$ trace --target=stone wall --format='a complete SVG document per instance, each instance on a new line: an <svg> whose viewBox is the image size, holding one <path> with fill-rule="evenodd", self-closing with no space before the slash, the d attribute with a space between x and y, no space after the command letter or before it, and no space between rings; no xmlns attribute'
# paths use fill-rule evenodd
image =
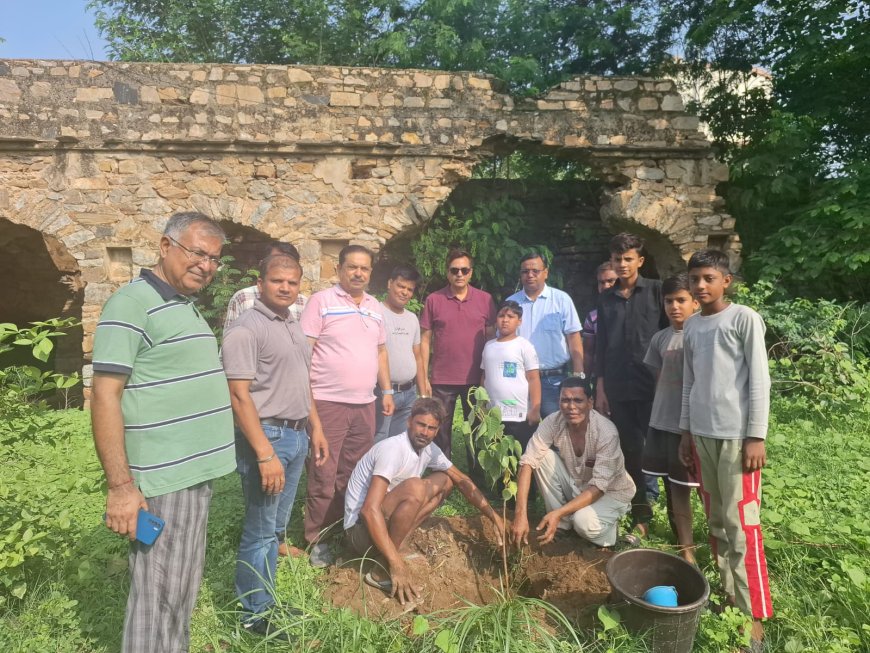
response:
<svg viewBox="0 0 870 653"><path fill-rule="evenodd" d="M600 213L607 230L634 229L647 235L661 271L667 271L709 242L725 248L737 259L740 250L732 218L725 214L713 187L727 176L727 168L716 162L694 116L687 115L671 80L583 77L564 82L540 98L517 102L502 92L499 81L482 74L366 68L151 64L61 61L0 61L0 218L55 239L77 263L85 288L80 310L84 325L83 353L87 360L94 325L104 299L140 266L153 264L157 239L169 213L192 208L268 236L292 241L302 251L306 288L315 290L327 283L336 247L348 241L378 248L395 235L426 220L484 157L521 148L572 157L586 162L607 185Z"/></svg>

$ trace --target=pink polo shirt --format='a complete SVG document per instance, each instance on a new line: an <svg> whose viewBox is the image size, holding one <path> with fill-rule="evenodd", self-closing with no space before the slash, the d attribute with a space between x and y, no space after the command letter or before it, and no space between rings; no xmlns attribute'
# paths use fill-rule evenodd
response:
<svg viewBox="0 0 870 653"><path fill-rule="evenodd" d="M375 298L366 293L359 307L345 290L338 286L318 292L311 296L306 305L301 318L301 326L306 336L317 339L312 353L310 379L314 399L354 404L366 404L374 401L373 389L377 383L378 361L378 345L385 345L386 337L381 305Z"/></svg>
<svg viewBox="0 0 870 653"><path fill-rule="evenodd" d="M495 323L496 309L491 294L470 286L464 301L460 301L450 290L449 286L430 294L427 298L420 322L422 329L431 330L434 337L430 379L432 384L453 385L473 385L479 383L482 353L486 339L485 329Z"/></svg>

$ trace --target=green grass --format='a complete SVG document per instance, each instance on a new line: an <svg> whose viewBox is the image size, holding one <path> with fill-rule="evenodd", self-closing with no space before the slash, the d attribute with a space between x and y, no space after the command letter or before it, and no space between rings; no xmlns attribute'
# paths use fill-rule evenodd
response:
<svg viewBox="0 0 870 653"><path fill-rule="evenodd" d="M1 437L0 525L8 532L21 522L15 546L23 552L24 564L16 564L7 545L0 557L0 651L107 653L118 650L127 588L126 543L101 525L104 502L100 472L90 439L87 413L65 411L54 415L34 439L18 440ZM806 414L785 403L776 403L772 422L762 510L776 617L766 626L771 651L835 653L870 650L870 596L866 494L870 485L870 419L867 414L831 415ZM643 644L606 620L595 631L558 628L538 633L522 619L542 615L543 606L523 602L485 607L471 606L457 614L379 623L325 605L321 593L323 575L300 560L281 560L278 577L278 602L303 608L306 618L287 622L287 628L318 650L330 652L542 651L577 651L573 636L589 651L642 651ZM204 578L192 624L192 651L270 651L295 650L240 633L233 590L234 559L241 526L242 504L236 475L217 480L209 523L209 541ZM717 653L730 650L738 641L742 615L730 611L724 615L703 614L696 650ZM671 539L662 509L653 524L651 546L667 547ZM475 512L455 493L438 514L470 514ZM704 545L699 560L715 591L719 583ZM301 546L300 510L295 510L289 537ZM696 510L696 541L706 542L700 508ZM463 647L455 646L465 632Z"/></svg>

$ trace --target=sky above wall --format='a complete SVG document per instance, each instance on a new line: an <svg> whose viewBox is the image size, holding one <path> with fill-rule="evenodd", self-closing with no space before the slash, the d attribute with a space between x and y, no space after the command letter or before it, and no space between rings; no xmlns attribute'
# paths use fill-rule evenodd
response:
<svg viewBox="0 0 870 653"><path fill-rule="evenodd" d="M86 9L87 0L0 0L0 39L5 39L0 45L0 59L83 59L106 60L105 43L94 26L94 14Z"/></svg>

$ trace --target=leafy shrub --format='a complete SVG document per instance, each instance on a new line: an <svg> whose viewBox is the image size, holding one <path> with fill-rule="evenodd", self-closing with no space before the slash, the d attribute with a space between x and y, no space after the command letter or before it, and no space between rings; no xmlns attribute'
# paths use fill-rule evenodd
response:
<svg viewBox="0 0 870 653"><path fill-rule="evenodd" d="M79 374L66 375L32 365L16 365L0 368L0 414L4 418L0 424L0 444L7 444L19 439L32 438L44 424L44 413L48 408L46 397L57 391L63 391L73 387L80 382ZM33 362L47 363L54 348L53 338L65 335L65 330L78 325L77 319L69 318L30 323L31 327L20 327L11 323L0 323L0 354L5 354L17 349L28 349Z"/></svg>
<svg viewBox="0 0 870 653"><path fill-rule="evenodd" d="M807 295L856 299L867 301L870 284L870 164L851 166L841 175L810 185L805 204L784 212L789 220L787 224L765 238L764 243L750 258L750 268L757 268L757 275L763 279L777 280L793 292Z"/></svg>
<svg viewBox="0 0 870 653"><path fill-rule="evenodd" d="M516 439L504 433L504 427L501 417L501 411L497 406L489 407L489 395L484 388L475 386L469 389L467 399L469 410L467 415L463 415L461 402L457 400L453 418L453 431L465 438L472 453L476 453L475 458L483 471L490 486L494 489L500 482L502 502L502 516L507 530L506 512L507 502L516 496L518 488L516 480L522 451L522 447ZM504 577L508 580L507 541L507 531L502 533L502 545L501 549Z"/></svg>
<svg viewBox="0 0 870 653"><path fill-rule="evenodd" d="M750 306L760 313L766 324L772 382L775 389L781 393L801 398L811 406L821 410L835 406L865 408L870 394L870 370L866 353L862 351L869 329L866 307L851 303L844 304L824 299L811 300L787 298L776 293L771 283L762 281L752 286L740 286L737 290L737 301Z"/></svg>
<svg viewBox="0 0 870 653"><path fill-rule="evenodd" d="M517 489L516 477L519 461L522 454L522 447L514 437L505 434L499 407L488 407L489 397L484 387L472 387L468 393L469 415L462 415L460 401L456 405L456 413L454 417L454 429L459 431L462 436L468 440L468 444L493 488L501 481L501 494L503 501L508 501L516 495Z"/></svg>
<svg viewBox="0 0 870 653"><path fill-rule="evenodd" d="M8 599L7 594L21 599L28 590L28 585L44 565L69 556L77 537L75 508L59 507L59 497L100 492L101 484L97 473L98 463L92 450L69 446L70 433L87 429L87 415L79 411L47 411L35 412L33 424L39 424L26 439L16 440L4 439L0 444L3 459L7 461L4 467L4 480L0 487L0 605ZM63 459L64 465L47 464L47 459Z"/></svg>
<svg viewBox="0 0 870 653"><path fill-rule="evenodd" d="M226 310L232 297L238 290L255 284L258 276L257 270L251 269L243 272L234 266L236 260L232 255L221 256L222 267L216 273L212 282L202 290L200 311L219 340L222 335Z"/></svg>
<svg viewBox="0 0 870 653"><path fill-rule="evenodd" d="M66 470L46 470L36 448L27 456L17 445L48 447L53 445L57 432L52 429L58 415L49 409L44 397L51 392L72 387L80 381L77 374L68 376L52 371L44 371L33 365L15 365L0 369L0 456L4 461L4 481L0 486L0 605L4 602L6 592L20 599L26 593L25 566L33 560L53 557L57 540L51 534L70 528L69 514L57 514L52 499L58 488L51 483L51 478L58 473L64 477L64 491L69 491L82 479L77 475L68 475ZM52 339L65 334L63 330L77 324L73 319L53 319L48 321L31 323L31 327L19 327L10 323L0 323L0 353L7 353L16 348L26 348L37 362L47 362L54 347ZM31 481L34 476L41 480L37 485ZM66 488L67 481L73 485Z"/></svg>

